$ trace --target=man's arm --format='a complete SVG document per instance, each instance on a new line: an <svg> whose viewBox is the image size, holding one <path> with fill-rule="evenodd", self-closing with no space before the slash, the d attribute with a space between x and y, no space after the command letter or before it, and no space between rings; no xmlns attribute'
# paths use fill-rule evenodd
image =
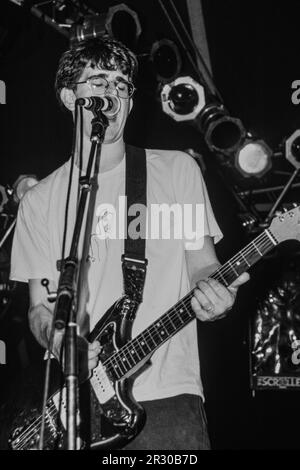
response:
<svg viewBox="0 0 300 470"><path fill-rule="evenodd" d="M50 303L47 298L47 291L41 284L41 279L30 279L29 282L30 306L29 311L29 323L31 331L37 340L46 350L49 346L50 335L54 309L54 303ZM95 368L98 363L99 354L101 350L99 342L88 343L84 338L78 336L78 348L81 353L79 357L79 366L83 378L90 375L91 371ZM55 330L52 352L57 359L60 360L60 355L61 347L64 335L64 330ZM49 281L49 289L51 292L56 290L55 285L53 281Z"/></svg>
<svg viewBox="0 0 300 470"><path fill-rule="evenodd" d="M217 258L212 238L209 236L205 236L203 246L200 250L185 250L188 273L190 281L191 287L195 287L197 282L202 279L205 279L221 266L221 265Z"/></svg>
<svg viewBox="0 0 300 470"><path fill-rule="evenodd" d="M238 287L246 282L250 278L247 272L240 276L227 288L217 281L213 279L207 279L220 265L216 255L212 238L205 235L202 249L198 250L185 250L187 266L191 287L195 287L194 292L194 296L191 302L192 307L198 319L202 321L212 321L223 317L226 312L232 307L237 293Z"/></svg>
<svg viewBox="0 0 300 470"><path fill-rule="evenodd" d="M50 303L47 298L47 291L41 284L41 279L29 279L29 285L30 304L29 313L29 325L33 334L40 345L47 349L49 345L50 334L55 303ZM59 359L62 339L63 339L63 331L56 331L55 334L52 352L58 360ZM49 281L49 289L51 292L56 290L55 285L53 281Z"/></svg>

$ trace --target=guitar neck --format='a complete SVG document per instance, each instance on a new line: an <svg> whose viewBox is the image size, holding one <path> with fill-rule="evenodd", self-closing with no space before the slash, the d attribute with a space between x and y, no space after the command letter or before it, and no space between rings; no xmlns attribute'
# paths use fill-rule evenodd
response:
<svg viewBox="0 0 300 470"><path fill-rule="evenodd" d="M271 250L274 246L278 244L277 240L274 237L269 230L266 230L251 242L222 266L215 271L210 277L217 280L227 287L235 281L241 274L245 272L260 259Z"/></svg>
<svg viewBox="0 0 300 470"><path fill-rule="evenodd" d="M117 380L122 378L144 359L149 356L164 343L173 336L195 318L195 314L191 306L191 300L193 296L193 290L192 290L155 322L133 339L127 343L117 352L104 362L105 368L115 375ZM266 230L250 243L236 255L213 273L210 277L217 280L224 285L228 286L244 272L246 271L269 251L278 243L269 230Z"/></svg>

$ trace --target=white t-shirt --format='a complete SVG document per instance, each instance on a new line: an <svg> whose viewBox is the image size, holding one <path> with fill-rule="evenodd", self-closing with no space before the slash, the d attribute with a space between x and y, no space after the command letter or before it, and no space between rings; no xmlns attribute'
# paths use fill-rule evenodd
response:
<svg viewBox="0 0 300 470"><path fill-rule="evenodd" d="M161 316L190 290L184 249L200 249L204 235L211 235L216 243L222 236L213 214L207 192L199 167L189 155L179 151L147 150L147 208L157 207L158 204L179 204L182 209L189 207L195 208L197 203L202 208L198 230L198 235L191 239L184 236L184 229L181 237L174 236L174 220L171 216L170 239L162 239L162 231L159 238L154 238L148 229L146 243L147 273L142 303L139 308L133 327L133 338ZM56 268L56 263L61 257L66 198L70 168L70 160L63 165L28 191L20 203L13 244L11 263L11 279L26 282L30 279L49 278L57 284L59 273ZM120 221L117 208L121 205L119 197L125 195L125 157L115 168L99 175L99 189L97 195L90 244L90 264L88 274L88 298L86 310L90 321L90 331L106 311L123 293L123 279L121 265L121 256L124 251L124 242L114 224L114 216L112 208L116 208L116 220ZM196 320L192 320L188 325L159 348L151 357L151 365L136 378L133 389L133 394L138 401L164 398L184 393L203 395L197 341ZM68 255L73 230L78 189L78 168L74 166L66 250ZM155 226L151 218L151 227ZM187 210L184 215L191 213Z"/></svg>

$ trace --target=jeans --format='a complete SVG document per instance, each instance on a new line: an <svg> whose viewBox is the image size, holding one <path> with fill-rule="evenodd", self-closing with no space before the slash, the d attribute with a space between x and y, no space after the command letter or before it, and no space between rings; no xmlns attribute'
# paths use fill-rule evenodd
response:
<svg viewBox="0 0 300 470"><path fill-rule="evenodd" d="M146 412L147 418L145 426L135 439L123 448L125 450L210 450L210 443L207 428L206 416L201 397L189 394L183 394L169 398L142 402L141 403Z"/></svg>

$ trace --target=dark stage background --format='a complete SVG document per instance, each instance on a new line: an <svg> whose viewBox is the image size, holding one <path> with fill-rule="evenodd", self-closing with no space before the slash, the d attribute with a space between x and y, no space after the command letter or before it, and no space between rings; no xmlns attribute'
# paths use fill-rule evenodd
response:
<svg viewBox="0 0 300 470"><path fill-rule="evenodd" d="M238 1L202 0L207 36L215 82L232 114L241 118L245 126L261 136L273 148L300 126L299 108L291 102L292 82L300 78L299 63L299 26L300 2L292 1L275 3L270 1ZM251 271L251 281L241 289L236 306L229 317L214 324L199 325L199 338L203 380L206 392L206 407L212 444L214 449L277 448L299 448L298 422L300 415L300 392L284 391L262 391L253 396L250 388L249 367L248 325L255 312L257 299L278 275L285 262L293 257L295 245L290 243L277 250L275 258L268 258ZM0 185L12 184L20 174L35 174L40 178L44 177L68 159L70 154L72 124L70 116L61 110L56 101L53 85L59 56L68 46L67 39L25 10L7 1L0 1L0 79L5 81L7 89L6 104L0 107L1 126L0 143ZM235 201L211 163L211 156L204 144L202 135L190 125L177 123L163 113L155 92L157 83L147 57L142 55L135 105L126 127L126 140L135 145L153 148L180 149L193 148L204 155L206 166L205 178L215 213L225 237L216 248L221 261L225 261L244 245L247 239L237 215L238 209ZM7 343L7 365L0 365L1 403L5 402L26 364L39 362L42 353L33 340L26 326L27 286L19 285L14 293L12 304L1 322L0 338ZM125 2L139 13L143 28L139 52L147 51L155 40L166 37L177 41L156 0L136 1ZM185 1L177 0L176 4L188 27L188 20ZM191 67L184 54L183 75L192 74ZM119 2L101 1L101 9ZM9 254L9 242L5 248ZM88 2L96 6L99 2Z"/></svg>

